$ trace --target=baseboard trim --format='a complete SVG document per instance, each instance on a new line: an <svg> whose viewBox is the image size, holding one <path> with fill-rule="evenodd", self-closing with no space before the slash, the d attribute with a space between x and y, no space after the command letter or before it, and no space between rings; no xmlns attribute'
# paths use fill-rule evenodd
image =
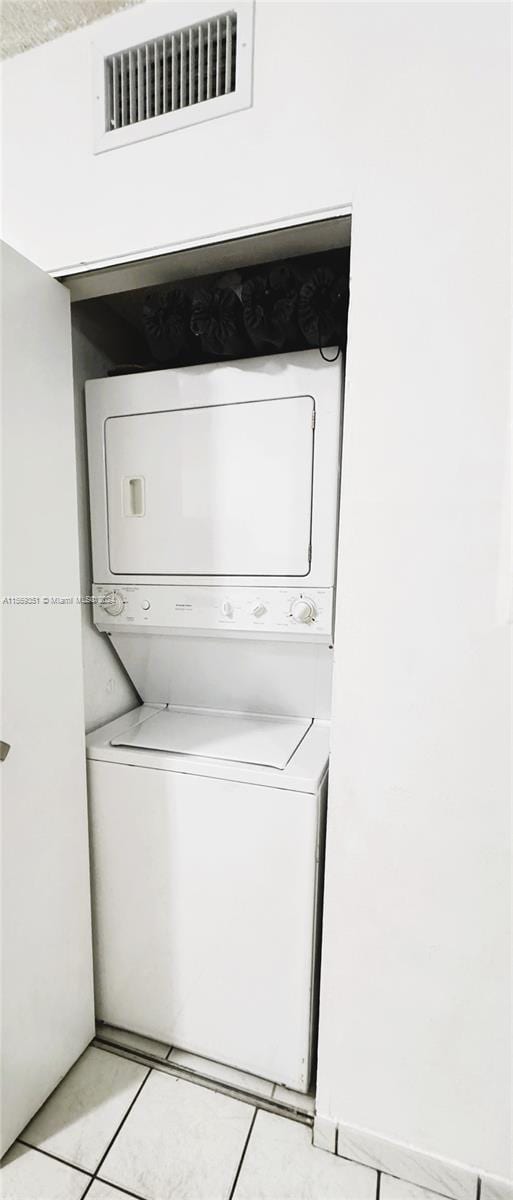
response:
<svg viewBox="0 0 513 1200"><path fill-rule="evenodd" d="M314 1145L350 1160L372 1168L453 1200L477 1200L479 1171L443 1158L382 1137L371 1132L340 1123L336 1124L331 1118L315 1115L313 1141ZM509 1193L482 1190L481 1200L513 1200Z"/></svg>
<svg viewBox="0 0 513 1200"><path fill-rule="evenodd" d="M513 1200L513 1183L499 1177L481 1173L481 1183L480 1200Z"/></svg>
<svg viewBox="0 0 513 1200"><path fill-rule="evenodd" d="M328 1152L335 1154L337 1141L337 1123L329 1118L316 1114L314 1118L313 1131L313 1145Z"/></svg>

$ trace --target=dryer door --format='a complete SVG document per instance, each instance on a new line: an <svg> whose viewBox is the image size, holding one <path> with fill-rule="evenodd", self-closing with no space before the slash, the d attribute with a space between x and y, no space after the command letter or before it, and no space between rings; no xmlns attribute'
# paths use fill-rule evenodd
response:
<svg viewBox="0 0 513 1200"><path fill-rule="evenodd" d="M288 397L109 417L105 423L105 461L107 482L109 563L111 572L121 576L306 576L309 570L311 534L314 427L314 402L311 396Z"/></svg>

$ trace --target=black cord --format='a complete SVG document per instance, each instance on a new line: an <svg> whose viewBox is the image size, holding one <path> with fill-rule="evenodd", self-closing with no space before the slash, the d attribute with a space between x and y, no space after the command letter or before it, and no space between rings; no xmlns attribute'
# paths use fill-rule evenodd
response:
<svg viewBox="0 0 513 1200"><path fill-rule="evenodd" d="M318 346L319 352L323 360L328 363L333 363L337 361L341 353L341 347L340 343L339 343L336 355L332 358L327 357L324 353L321 342L321 331L320 333L321 320L318 316L318 340L319 344Z"/></svg>
<svg viewBox="0 0 513 1200"><path fill-rule="evenodd" d="M319 351L323 360L328 363L332 363L336 362L341 353L341 347L339 344L336 355L332 358L327 357L324 353L321 345L319 345Z"/></svg>

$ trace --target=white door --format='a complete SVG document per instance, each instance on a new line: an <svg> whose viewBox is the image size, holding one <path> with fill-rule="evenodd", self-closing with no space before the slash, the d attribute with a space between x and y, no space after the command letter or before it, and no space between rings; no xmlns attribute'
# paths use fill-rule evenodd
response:
<svg viewBox="0 0 513 1200"><path fill-rule="evenodd" d="M288 397L109 417L105 422L105 447L110 571L120 575L305 577L309 572L311 531L314 428L314 400L309 396Z"/></svg>
<svg viewBox="0 0 513 1200"><path fill-rule="evenodd" d="M94 1025L80 621L76 492L71 353L70 304L67 290L5 245L2 249L3 362L2 367L3 479L3 547L2 610L3 687L0 734L4 757L1 763L3 992L2 999L2 1153L76 1060L94 1034ZM70 597L69 604L52 601Z"/></svg>

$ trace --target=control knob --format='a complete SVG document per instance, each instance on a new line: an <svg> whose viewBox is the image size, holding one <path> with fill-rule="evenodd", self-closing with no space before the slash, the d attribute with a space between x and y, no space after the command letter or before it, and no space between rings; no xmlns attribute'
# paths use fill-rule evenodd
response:
<svg viewBox="0 0 513 1200"><path fill-rule="evenodd" d="M233 607L230 601L226 599L221 603L221 611L223 616L228 617L233 617Z"/></svg>
<svg viewBox="0 0 513 1200"><path fill-rule="evenodd" d="M294 621L298 623L308 623L315 619L316 613L316 608L312 601L305 598L301 598L293 602L291 607L290 614Z"/></svg>
<svg viewBox="0 0 513 1200"><path fill-rule="evenodd" d="M100 601L100 608L106 613L112 616L118 616L123 612L124 606L124 600L122 594L116 591L113 591L103 596Z"/></svg>
<svg viewBox="0 0 513 1200"><path fill-rule="evenodd" d="M264 615L266 611L266 606L262 601L257 599L251 604L250 609L251 615L258 618Z"/></svg>

